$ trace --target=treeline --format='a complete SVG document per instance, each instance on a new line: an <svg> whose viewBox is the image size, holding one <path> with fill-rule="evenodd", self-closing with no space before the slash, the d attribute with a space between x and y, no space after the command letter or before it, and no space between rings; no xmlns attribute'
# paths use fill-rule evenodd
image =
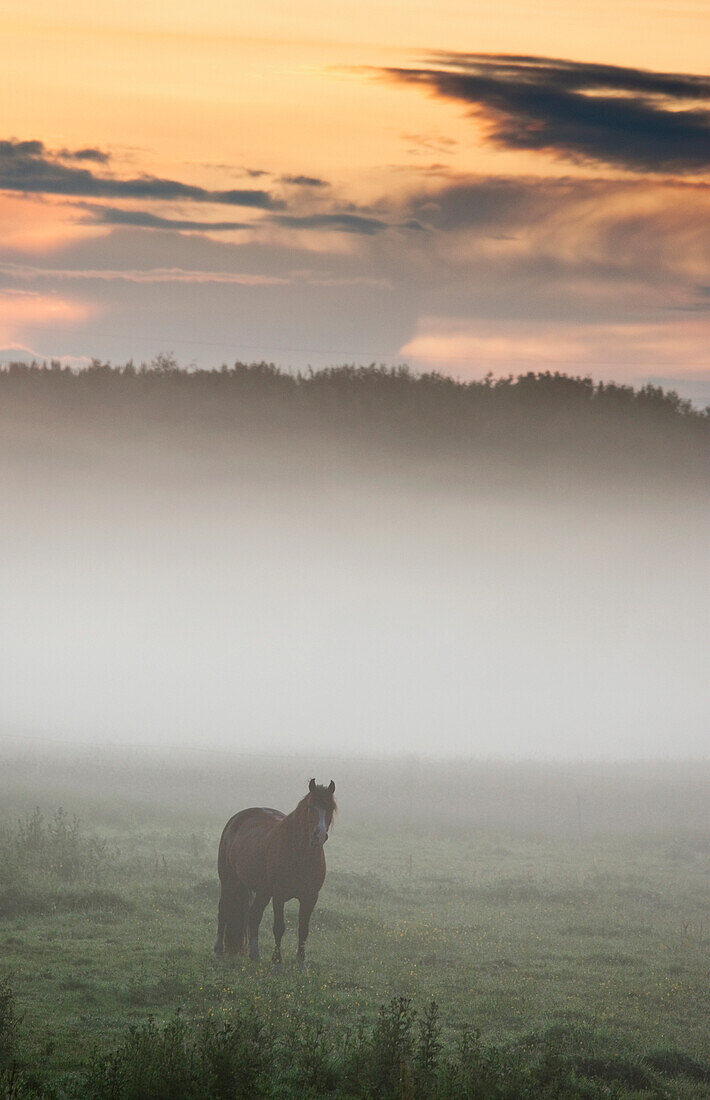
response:
<svg viewBox="0 0 710 1100"><path fill-rule="evenodd" d="M701 411L675 393L650 384L639 388L546 370L464 383L438 373L418 374L402 368L343 366L295 375L268 363L238 364L215 370L182 370L172 356L160 355L151 364L114 366L95 360L90 368L77 372L58 364L12 363L0 373L0 423L73 434L100 431L130 438L157 439L184 448L208 438L237 445L259 439L261 445L320 441L345 447L349 455L380 453L422 458L489 459L538 465L550 462L597 469L632 468L697 475L706 473L710 449L710 408Z"/></svg>

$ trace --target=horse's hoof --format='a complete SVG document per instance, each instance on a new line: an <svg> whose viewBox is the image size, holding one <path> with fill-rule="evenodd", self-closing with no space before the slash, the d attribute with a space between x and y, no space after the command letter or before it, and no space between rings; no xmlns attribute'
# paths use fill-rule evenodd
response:
<svg viewBox="0 0 710 1100"><path fill-rule="evenodd" d="M223 956L223 947L221 943L217 942L214 946L214 953L215 957L220 958Z"/></svg>

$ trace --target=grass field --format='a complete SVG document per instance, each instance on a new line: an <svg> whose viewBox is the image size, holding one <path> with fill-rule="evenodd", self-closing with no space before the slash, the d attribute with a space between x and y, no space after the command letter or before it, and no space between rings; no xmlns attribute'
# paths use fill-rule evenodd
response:
<svg viewBox="0 0 710 1100"><path fill-rule="evenodd" d="M276 1034L310 1036L326 1061L293 1095L361 1095L339 1090L338 1060L359 1029L377 1027L381 1007L402 996L420 1021L432 999L438 1005L442 1050L456 1050L465 1030L480 1030L480 1041L529 1062L545 1050L565 1058L580 1091L543 1091L539 1095L710 1096L710 832L702 828L707 769L688 771L686 788L670 777L657 810L640 830L624 819L610 801L591 817L589 786L567 826L517 817L485 827L470 813L440 813L453 773L435 769L372 810L356 793L367 788L365 767L338 786L341 814L327 847L328 875L311 926L306 973L295 968L295 903L288 904L283 973L271 975L271 909L261 927L262 965L241 958L213 958L218 888L214 859L225 817L247 803L273 802L288 811L306 789L291 776L303 768L295 761L278 778L279 801L269 795L263 764L241 764L238 784L225 775L211 792L201 789L206 772L155 758L120 769L112 763L56 766L36 756L7 762L0 869L0 976L10 981L19 1020L11 1058L24 1068L38 1093L82 1095L87 1065L124 1043L128 1025L176 1020L227 1022L246 1010ZM498 790L528 789L523 765L505 770ZM400 1079L398 1096L435 1095ZM547 777L547 801L570 787ZM24 1096L6 1068L5 1096ZM598 789L608 791L614 777L598 775ZM686 828L668 825L673 805ZM229 803L228 787L240 787Z"/></svg>

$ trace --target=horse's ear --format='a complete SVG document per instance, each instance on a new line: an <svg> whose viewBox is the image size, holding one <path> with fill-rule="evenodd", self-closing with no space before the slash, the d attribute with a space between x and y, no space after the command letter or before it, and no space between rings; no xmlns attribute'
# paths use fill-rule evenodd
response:
<svg viewBox="0 0 710 1100"><path fill-rule="evenodd" d="M311 793L315 791L316 785L316 783L315 778L312 778L309 783L309 790Z"/></svg>
<svg viewBox="0 0 710 1100"><path fill-rule="evenodd" d="M331 779L328 789L331 794L333 794L335 790L335 784L333 780Z"/></svg>

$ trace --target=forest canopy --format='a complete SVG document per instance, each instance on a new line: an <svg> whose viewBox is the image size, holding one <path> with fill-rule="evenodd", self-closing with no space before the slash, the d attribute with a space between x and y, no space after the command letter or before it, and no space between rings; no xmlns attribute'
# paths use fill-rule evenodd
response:
<svg viewBox="0 0 710 1100"><path fill-rule="evenodd" d="M11 363L0 372L0 416L6 449L21 437L25 447L34 436L42 447L64 440L62 452L90 436L132 447L149 444L186 453L218 448L222 459L256 449L323 463L323 458L411 463L454 463L460 473L489 465L530 473L583 472L609 474L633 471L644 476L679 476L692 482L705 475L710 457L710 409L699 410L676 393L650 384L640 388L547 370L465 382L437 373L417 374L406 368L346 365L305 373L289 373L269 363L237 363L217 369L182 369L171 355L160 355L150 364L113 366L95 359L90 368L78 371L53 363Z"/></svg>

